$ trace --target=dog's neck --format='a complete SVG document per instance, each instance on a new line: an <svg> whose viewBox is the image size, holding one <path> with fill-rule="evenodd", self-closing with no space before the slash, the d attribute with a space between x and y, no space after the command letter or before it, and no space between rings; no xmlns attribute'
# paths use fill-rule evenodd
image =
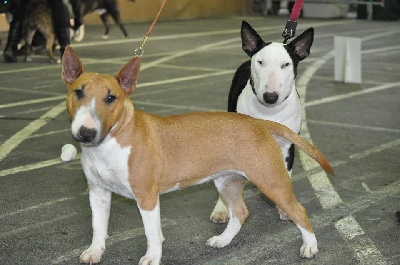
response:
<svg viewBox="0 0 400 265"><path fill-rule="evenodd" d="M114 138L118 137L131 122L133 122L135 110L133 105L131 102L130 98L126 98L123 107L120 119L119 119L118 123L113 126L109 133L110 136Z"/></svg>

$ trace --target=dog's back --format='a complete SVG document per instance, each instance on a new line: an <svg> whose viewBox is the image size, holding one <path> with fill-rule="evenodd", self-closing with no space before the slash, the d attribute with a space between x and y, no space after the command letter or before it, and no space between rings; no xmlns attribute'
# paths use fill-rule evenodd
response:
<svg viewBox="0 0 400 265"><path fill-rule="evenodd" d="M79 1L80 7L80 12L79 16L82 18L87 15L97 10L101 19L106 30L103 38L106 39L110 30L110 25L108 19L108 15L112 15L111 16L115 22L120 28L124 36L127 37L128 35L124 25L121 18L119 6L118 1L114 0L70 0L71 6L77 6ZM77 41L80 41L84 36L80 36Z"/></svg>
<svg viewBox="0 0 400 265"><path fill-rule="evenodd" d="M280 152L279 147L273 138L272 134L278 135L296 144L301 149L316 160L326 171L332 174L332 169L323 154L302 138L285 126L275 122L252 118L246 115L225 112L203 113L194 113L161 117L135 110L135 115L136 122L149 127L141 127L139 133L153 138L154 144L161 153L161 157L167 160L171 157L175 160L166 163L177 167L168 172L177 179L178 168L185 168L187 164L199 165L197 169L190 171L199 175L192 178L196 179L208 174L207 172L217 172L229 169L248 172L262 164L266 163L267 157ZM187 177L186 172L182 172L182 178ZM135 134L136 139L138 131L132 130ZM148 135L150 131L156 134ZM197 163L192 163L195 158ZM204 152L202 156L197 155ZM211 123L212 127L207 128ZM235 159L231 160L232 155Z"/></svg>

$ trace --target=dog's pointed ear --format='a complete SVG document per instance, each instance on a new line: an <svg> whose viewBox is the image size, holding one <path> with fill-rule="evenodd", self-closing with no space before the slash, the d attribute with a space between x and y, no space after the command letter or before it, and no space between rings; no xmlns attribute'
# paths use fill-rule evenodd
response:
<svg viewBox="0 0 400 265"><path fill-rule="evenodd" d="M242 49L251 57L263 47L265 46L265 44L261 37L258 34L250 25L250 24L245 21L242 21L241 32L242 45Z"/></svg>
<svg viewBox="0 0 400 265"><path fill-rule="evenodd" d="M121 68L115 77L123 90L129 95L130 94L136 89L136 87L139 75L140 69L140 57L136 56L133 58Z"/></svg>
<svg viewBox="0 0 400 265"><path fill-rule="evenodd" d="M314 29L313 28L309 28L300 35L293 40L288 45L297 56L299 57L300 61L304 59L309 56L311 47L313 42L314 33Z"/></svg>
<svg viewBox="0 0 400 265"><path fill-rule="evenodd" d="M72 84L84 71L83 65L82 64L78 56L73 50L71 46L67 46L63 54L62 59L62 75L61 75L63 80L66 85Z"/></svg>

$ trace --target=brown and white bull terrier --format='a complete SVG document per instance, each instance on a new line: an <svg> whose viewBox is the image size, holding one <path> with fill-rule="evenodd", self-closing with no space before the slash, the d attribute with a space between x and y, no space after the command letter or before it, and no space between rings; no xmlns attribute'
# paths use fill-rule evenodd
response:
<svg viewBox="0 0 400 265"><path fill-rule="evenodd" d="M238 113L216 112L195 113L162 117L135 110L129 96L135 90L140 69L140 58L135 57L119 70L115 77L85 71L78 57L70 46L66 48L62 61L62 77L68 89L68 93L66 103L71 122L72 135L82 145L82 164L90 189L89 196L92 213L93 236L91 246L81 254L80 261L86 263L98 263L105 249L112 192L136 200L142 218L147 239L147 251L138 264L159 264L162 256L162 245L164 238L161 229L159 195L167 192L210 181L214 182L229 211L230 219L224 232L209 239L206 244L214 248L221 248L229 244L239 231L249 214L242 196L244 183L249 180L255 184L261 192L288 214L301 231L303 242L300 252L301 257L311 258L318 252L317 241L305 210L296 199L292 189L292 184L284 164L280 148L271 134L275 134L290 140L312 157L328 172L333 174L333 170L323 155L313 146L286 127L277 123L252 118Z"/></svg>

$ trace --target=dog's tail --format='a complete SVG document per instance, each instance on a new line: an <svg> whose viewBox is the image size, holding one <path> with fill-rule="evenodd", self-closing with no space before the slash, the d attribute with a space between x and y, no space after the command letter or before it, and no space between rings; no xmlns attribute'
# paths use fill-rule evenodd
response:
<svg viewBox="0 0 400 265"><path fill-rule="evenodd" d="M320 164L320 165L325 171L331 175L334 175L334 172L331 166L323 154L315 147L303 138L296 134L292 130L285 126L281 124L271 121L268 126L272 134L274 134L284 138L295 144L302 150Z"/></svg>

